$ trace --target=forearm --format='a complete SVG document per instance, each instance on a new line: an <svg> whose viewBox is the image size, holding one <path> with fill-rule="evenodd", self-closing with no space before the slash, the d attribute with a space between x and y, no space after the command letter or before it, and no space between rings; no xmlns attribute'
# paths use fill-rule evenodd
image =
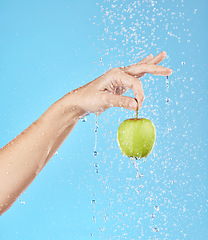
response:
<svg viewBox="0 0 208 240"><path fill-rule="evenodd" d="M69 94L64 97L55 103L36 121L13 140L1 149L0 150L0 215L10 207L17 198L29 185L57 150L72 130L78 121L80 116L83 114L73 103L70 94Z"/></svg>

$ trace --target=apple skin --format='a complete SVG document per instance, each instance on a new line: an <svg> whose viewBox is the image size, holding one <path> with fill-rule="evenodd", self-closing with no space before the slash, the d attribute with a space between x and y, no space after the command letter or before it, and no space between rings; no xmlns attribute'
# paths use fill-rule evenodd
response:
<svg viewBox="0 0 208 240"><path fill-rule="evenodd" d="M156 130L154 125L149 119L141 118L131 118L133 119L128 119L122 122L119 127L118 129L117 136L118 143L122 153L129 157L141 158L145 157L146 158L148 156L152 149L154 145L156 137Z"/></svg>

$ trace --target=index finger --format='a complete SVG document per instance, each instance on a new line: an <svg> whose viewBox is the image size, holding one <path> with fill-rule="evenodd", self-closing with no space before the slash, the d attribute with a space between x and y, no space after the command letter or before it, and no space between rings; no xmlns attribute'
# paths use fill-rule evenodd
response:
<svg viewBox="0 0 208 240"><path fill-rule="evenodd" d="M133 65L128 68L123 70L128 74L132 76L136 76L139 77L144 74L148 73L156 75L167 76L171 75L172 73L172 69L166 68L162 66L146 64L143 64L136 66Z"/></svg>
<svg viewBox="0 0 208 240"><path fill-rule="evenodd" d="M127 70L133 66L136 66L147 63L152 59L153 59L153 55L151 54L149 55L140 61L138 63L127 66L122 68L123 69Z"/></svg>

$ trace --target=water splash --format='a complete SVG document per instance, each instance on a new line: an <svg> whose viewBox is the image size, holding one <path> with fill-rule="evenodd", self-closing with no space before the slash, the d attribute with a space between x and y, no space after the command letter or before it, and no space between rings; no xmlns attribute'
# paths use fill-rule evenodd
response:
<svg viewBox="0 0 208 240"><path fill-rule="evenodd" d="M95 157L98 155L97 148L97 141L98 133L97 135L98 131L98 117L96 114L95 127L94 131L95 133L95 144L93 154Z"/></svg>
<svg viewBox="0 0 208 240"><path fill-rule="evenodd" d="M138 179L142 178L144 175L140 173L139 166L139 161L138 163L137 158L130 158L131 161L135 168L137 172L136 177Z"/></svg>
<svg viewBox="0 0 208 240"><path fill-rule="evenodd" d="M166 90L168 93L169 89L169 76L166 76Z"/></svg>

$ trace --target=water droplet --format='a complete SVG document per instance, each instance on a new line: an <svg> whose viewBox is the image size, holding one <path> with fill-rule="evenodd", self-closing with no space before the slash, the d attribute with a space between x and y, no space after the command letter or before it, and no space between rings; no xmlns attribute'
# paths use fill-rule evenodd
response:
<svg viewBox="0 0 208 240"><path fill-rule="evenodd" d="M153 229L154 232L158 232L159 230L160 229L156 227L154 228Z"/></svg>
<svg viewBox="0 0 208 240"><path fill-rule="evenodd" d="M8 175L9 173L7 170L6 174Z"/></svg>
<svg viewBox="0 0 208 240"><path fill-rule="evenodd" d="M154 209L157 211L159 211L159 206L155 206Z"/></svg>
<svg viewBox="0 0 208 240"><path fill-rule="evenodd" d="M56 150L55 155L58 155L58 152Z"/></svg>
<svg viewBox="0 0 208 240"><path fill-rule="evenodd" d="M94 215L92 218L93 222L96 222L96 219Z"/></svg>
<svg viewBox="0 0 208 240"><path fill-rule="evenodd" d="M25 205L25 201L23 201L19 199L17 200L23 205Z"/></svg>
<svg viewBox="0 0 208 240"><path fill-rule="evenodd" d="M138 172L136 176L137 179L141 178L140 177L140 173Z"/></svg>
<svg viewBox="0 0 208 240"><path fill-rule="evenodd" d="M84 117L80 120L83 122L87 122L87 118L85 117Z"/></svg>
<svg viewBox="0 0 208 240"><path fill-rule="evenodd" d="M181 62L182 65L185 65L185 62Z"/></svg>
<svg viewBox="0 0 208 240"><path fill-rule="evenodd" d="M168 133L170 133L172 129L170 128L168 128Z"/></svg>
<svg viewBox="0 0 208 240"><path fill-rule="evenodd" d="M152 214L151 217L154 218L156 217L155 214Z"/></svg>
<svg viewBox="0 0 208 240"><path fill-rule="evenodd" d="M99 173L99 170L97 169L94 171L97 173Z"/></svg>
<svg viewBox="0 0 208 240"><path fill-rule="evenodd" d="M169 103L170 102L170 98L166 98L166 102Z"/></svg>
<svg viewBox="0 0 208 240"><path fill-rule="evenodd" d="M94 204L96 203L96 200L92 200L91 203Z"/></svg>
<svg viewBox="0 0 208 240"><path fill-rule="evenodd" d="M98 132L98 126L96 125L94 132L95 130L95 133Z"/></svg>
<svg viewBox="0 0 208 240"><path fill-rule="evenodd" d="M97 151L94 151L93 154L95 156L97 156L98 152L97 154Z"/></svg>
<svg viewBox="0 0 208 240"><path fill-rule="evenodd" d="M95 128L94 133L95 131L95 143L93 155L96 157L98 153L97 152L96 150L97 146L97 139L98 125L98 116L96 116Z"/></svg>
<svg viewBox="0 0 208 240"><path fill-rule="evenodd" d="M140 189L139 191L136 187L135 191L139 194L140 194Z"/></svg>
<svg viewBox="0 0 208 240"><path fill-rule="evenodd" d="M140 176L141 178L144 177L144 176L145 175L140 173Z"/></svg>
<svg viewBox="0 0 208 240"><path fill-rule="evenodd" d="M144 175L139 172L137 172L136 178L138 179L143 177Z"/></svg>

